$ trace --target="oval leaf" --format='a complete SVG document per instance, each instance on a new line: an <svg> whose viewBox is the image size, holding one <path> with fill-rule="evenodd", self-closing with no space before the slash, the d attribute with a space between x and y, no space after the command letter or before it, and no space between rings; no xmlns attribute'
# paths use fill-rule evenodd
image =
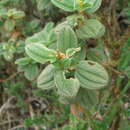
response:
<svg viewBox="0 0 130 130"><path fill-rule="evenodd" d="M107 85L108 83L109 78L108 75L107 71L99 64L95 62L91 61L81 61L77 66L75 75L78 80L79 80L81 85L83 88L94 89L99 89Z"/></svg>
<svg viewBox="0 0 130 130"><path fill-rule="evenodd" d="M22 11L18 11L14 12L14 13L12 17L15 19L20 19L24 17L25 17L25 13Z"/></svg>
<svg viewBox="0 0 130 130"><path fill-rule="evenodd" d="M24 75L27 79L31 81L35 79L38 75L39 69L38 71L38 66L35 64L30 65L26 66L25 70L24 71Z"/></svg>
<svg viewBox="0 0 130 130"><path fill-rule="evenodd" d="M71 98L76 96L80 86L79 81L76 79L66 79L63 71L59 70L55 72L55 77L54 75L55 81L55 83L58 90L59 95L62 96L66 97Z"/></svg>
<svg viewBox="0 0 130 130"><path fill-rule="evenodd" d="M107 62L108 59L106 53L105 52L104 43L100 41L99 41L97 46L94 48L89 48L87 51L87 59L90 60L100 63L104 63Z"/></svg>
<svg viewBox="0 0 130 130"><path fill-rule="evenodd" d="M50 49L49 49L42 44L38 43L39 44L34 43L26 45L25 50L28 55L29 56L34 60L40 63L44 64L46 62L50 61L51 62L55 62L56 60L56 52L54 50Z"/></svg>
<svg viewBox="0 0 130 130"><path fill-rule="evenodd" d="M74 0L51 0L54 5L66 11L72 12L76 10Z"/></svg>
<svg viewBox="0 0 130 130"><path fill-rule="evenodd" d="M57 34L58 41L57 42L57 46L58 50L59 50L64 53L65 53L67 49L73 48L77 48L78 47L78 43L77 38L74 31L73 31L71 27L67 26L63 26L59 31Z"/></svg>
<svg viewBox="0 0 130 130"><path fill-rule="evenodd" d="M84 25L80 27L77 31L77 34L80 39L96 38L98 38L104 35L105 31L105 28L98 20L94 19L90 19L86 21L85 21Z"/></svg>
<svg viewBox="0 0 130 130"><path fill-rule="evenodd" d="M76 102L79 103L80 103L80 105L86 108L89 108L97 104L98 100L97 94L96 91L87 89L81 87L76 97Z"/></svg>
<svg viewBox="0 0 130 130"><path fill-rule="evenodd" d="M66 11L71 12L76 11L79 10L77 11L82 11L88 8L91 8L93 5L95 1L96 0L51 0L54 5Z"/></svg>
<svg viewBox="0 0 130 130"><path fill-rule="evenodd" d="M49 22L42 31L39 32L34 34L33 36L27 38L26 43L40 43L45 45L48 46L55 42L56 42L56 36L54 31L53 30L53 23L51 22Z"/></svg>
<svg viewBox="0 0 130 130"><path fill-rule="evenodd" d="M23 58L17 59L15 62L15 64L22 65L26 65L30 63L31 59L29 57L25 57Z"/></svg>
<svg viewBox="0 0 130 130"><path fill-rule="evenodd" d="M54 71L55 69L53 65L51 65L53 64L49 65L42 71L37 80L37 84L39 88L44 89L42 90L53 88L55 86L54 79Z"/></svg>
<svg viewBox="0 0 130 130"><path fill-rule="evenodd" d="M46 8L50 2L50 0L37 0L37 6L38 10L42 11L42 10Z"/></svg>
<svg viewBox="0 0 130 130"><path fill-rule="evenodd" d="M86 13L93 13L98 10L101 5L102 1L103 0L96 0L93 5L93 7L85 10Z"/></svg>
<svg viewBox="0 0 130 130"><path fill-rule="evenodd" d="M15 27L15 21L10 19L11 20L6 20L6 22L4 24L5 29L8 31L13 31L13 30Z"/></svg>

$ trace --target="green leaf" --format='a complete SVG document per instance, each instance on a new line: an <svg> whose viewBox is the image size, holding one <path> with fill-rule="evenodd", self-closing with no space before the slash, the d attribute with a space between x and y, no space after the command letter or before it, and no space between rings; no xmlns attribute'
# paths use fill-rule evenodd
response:
<svg viewBox="0 0 130 130"><path fill-rule="evenodd" d="M12 17L14 19L20 19L24 17L25 15L26 14L22 11L19 11L15 9L9 9L7 13L8 18L9 17Z"/></svg>
<svg viewBox="0 0 130 130"><path fill-rule="evenodd" d="M51 22L49 23L48 23L42 31L34 34L34 35L28 38L27 38L26 42L29 43L39 43L43 44L47 46L49 46L53 43L56 42L56 36L54 31L53 30L53 23Z"/></svg>
<svg viewBox="0 0 130 130"><path fill-rule="evenodd" d="M29 57L25 57L23 58L17 59L15 62L15 64L22 65L26 65L30 63L31 59Z"/></svg>
<svg viewBox="0 0 130 130"><path fill-rule="evenodd" d="M80 46L79 48L71 48L67 49L66 54L68 57L72 57L73 55L81 50Z"/></svg>
<svg viewBox="0 0 130 130"><path fill-rule="evenodd" d="M4 26L7 31L13 31L13 30L15 27L15 21L13 20L9 19L5 21Z"/></svg>
<svg viewBox="0 0 130 130"><path fill-rule="evenodd" d="M28 22L23 31L25 31L25 34L29 32L30 33L32 33L34 30L34 32L38 30L36 29L38 29L40 24L40 20L36 19L31 20L33 21Z"/></svg>
<svg viewBox="0 0 130 130"><path fill-rule="evenodd" d="M20 19L24 17L25 17L25 13L22 11L17 11L13 14L13 18L16 19Z"/></svg>
<svg viewBox="0 0 130 130"><path fill-rule="evenodd" d="M79 24L83 23L84 19L84 16L82 15L76 14L72 14L74 15L70 15L65 19L67 20L67 24L74 28L75 27Z"/></svg>
<svg viewBox="0 0 130 130"><path fill-rule="evenodd" d="M51 0L54 5L66 11L72 12L76 10L74 2L74 0Z"/></svg>
<svg viewBox="0 0 130 130"><path fill-rule="evenodd" d="M45 25L44 29L46 32L50 32L53 28L54 27L54 23L53 22L49 22Z"/></svg>
<svg viewBox="0 0 130 130"><path fill-rule="evenodd" d="M80 44L82 44L81 49L80 51L76 53L73 57L72 62L75 64L79 63L81 60L85 60L86 56L87 49L85 49L87 48L83 46L86 44L82 43Z"/></svg>
<svg viewBox="0 0 130 130"><path fill-rule="evenodd" d="M59 64L62 68L66 69L70 67L71 65L71 58L64 58L59 60Z"/></svg>
<svg viewBox="0 0 130 130"><path fill-rule="evenodd" d="M82 11L88 8L92 7L95 1L96 0L90 0L92 1L88 0L51 0L54 5L64 10L69 12L78 11Z"/></svg>
<svg viewBox="0 0 130 130"><path fill-rule="evenodd" d="M89 48L87 51L87 59L90 60L100 63L108 62L107 61L108 59L105 53L104 49L104 45L102 41L99 41L97 47L93 48Z"/></svg>
<svg viewBox="0 0 130 130"><path fill-rule="evenodd" d="M0 6L4 6L4 5L8 4L9 0L1 0L0 2Z"/></svg>
<svg viewBox="0 0 130 130"><path fill-rule="evenodd" d="M76 102L78 103L85 108L90 108L98 103L98 101L97 92L93 90L86 89L81 87L79 90L79 91L76 97Z"/></svg>
<svg viewBox="0 0 130 130"><path fill-rule="evenodd" d="M52 64L50 65L49 65L42 71L37 80L37 83L38 87L44 90L53 88L55 85L54 78L54 74L55 68Z"/></svg>
<svg viewBox="0 0 130 130"><path fill-rule="evenodd" d="M3 53L3 56L5 60L10 61L13 59L13 53L9 51L7 51Z"/></svg>
<svg viewBox="0 0 130 130"><path fill-rule="evenodd" d="M38 10L42 11L43 10L46 8L47 8L47 7L50 2L50 0L37 0L37 6Z"/></svg>
<svg viewBox="0 0 130 130"><path fill-rule="evenodd" d="M93 4L92 8L89 8L84 11L87 13L93 13L98 10L101 5L102 1L103 0L95 0L94 4Z"/></svg>
<svg viewBox="0 0 130 130"><path fill-rule="evenodd" d="M38 62L43 64L49 61L51 62L55 62L56 61L56 57L57 57L56 51L52 50L53 49L48 49L47 47L42 44L38 43L39 44L33 43L31 44L27 44L25 48L25 50L28 56L32 58L34 60Z"/></svg>
<svg viewBox="0 0 130 130"><path fill-rule="evenodd" d="M55 78L55 83L58 90L59 95L62 96L69 98L72 98L76 96L79 89L80 85L78 80L73 78L67 79L66 80L65 75L63 71L61 70L57 70L55 73L54 80Z"/></svg>
<svg viewBox="0 0 130 130"><path fill-rule="evenodd" d="M108 83L109 78L108 75L107 71L104 68L104 67L97 63L92 61L81 61L77 66L75 75L78 80L80 81L80 85L84 88L93 89L99 89L106 86Z"/></svg>
<svg viewBox="0 0 130 130"><path fill-rule="evenodd" d="M78 47L78 43L77 38L75 33L72 29L71 27L67 26L63 26L59 31L57 35L58 40L57 41L57 46L58 50L59 50L64 53L65 53L67 49L73 48L77 48Z"/></svg>
<svg viewBox="0 0 130 130"><path fill-rule="evenodd" d="M77 2L78 9L79 11L83 11L89 8L92 8L96 0L76 0Z"/></svg>
<svg viewBox="0 0 130 130"><path fill-rule="evenodd" d="M90 20L86 20L83 26L82 26L77 30L77 34L80 39L96 38L98 38L104 35L105 31L105 28L98 20L94 19L88 19Z"/></svg>
<svg viewBox="0 0 130 130"><path fill-rule="evenodd" d="M39 70L38 72L38 66L36 64L32 64L32 65L25 66L24 74L27 79L31 81L35 79L38 75Z"/></svg>

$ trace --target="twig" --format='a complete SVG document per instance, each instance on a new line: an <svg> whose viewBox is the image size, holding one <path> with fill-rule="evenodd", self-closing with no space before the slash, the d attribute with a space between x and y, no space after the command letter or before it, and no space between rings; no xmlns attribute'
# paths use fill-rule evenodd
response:
<svg viewBox="0 0 130 130"><path fill-rule="evenodd" d="M8 124L9 122L10 121L5 121L1 123L0 122L0 126ZM19 122L19 123L23 121L21 120L11 120L10 122Z"/></svg>
<svg viewBox="0 0 130 130"><path fill-rule="evenodd" d="M18 76L16 75L20 72L17 72L13 74L6 79L4 79L0 80L0 83L5 82L10 80L16 76Z"/></svg>
<svg viewBox="0 0 130 130"><path fill-rule="evenodd" d="M124 73L117 70L107 64L103 63L102 65L115 73L115 74L120 75L126 75Z"/></svg>
<svg viewBox="0 0 130 130"><path fill-rule="evenodd" d="M19 125L10 129L11 130L15 130L19 128L25 128L25 126L23 125Z"/></svg>
<svg viewBox="0 0 130 130"><path fill-rule="evenodd" d="M7 112L7 116L9 117L7 117L9 124L8 122L9 126L8 124L8 129L11 129L11 120L9 112Z"/></svg>
<svg viewBox="0 0 130 130"><path fill-rule="evenodd" d="M6 103L3 104L0 109L0 114L1 116L2 112L10 106L10 102L16 97L13 96L9 98Z"/></svg>

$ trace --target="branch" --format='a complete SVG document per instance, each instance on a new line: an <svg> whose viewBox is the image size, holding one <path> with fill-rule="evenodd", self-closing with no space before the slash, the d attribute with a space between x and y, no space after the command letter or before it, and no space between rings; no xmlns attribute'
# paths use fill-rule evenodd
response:
<svg viewBox="0 0 130 130"><path fill-rule="evenodd" d="M0 83L2 83L10 80L16 76L18 76L16 75L20 73L18 72L16 72L10 76L6 79L0 79Z"/></svg>
<svg viewBox="0 0 130 130"><path fill-rule="evenodd" d="M0 109L0 117L2 115L3 111L10 107L10 102L16 97L13 96L9 98L6 103L3 104Z"/></svg>

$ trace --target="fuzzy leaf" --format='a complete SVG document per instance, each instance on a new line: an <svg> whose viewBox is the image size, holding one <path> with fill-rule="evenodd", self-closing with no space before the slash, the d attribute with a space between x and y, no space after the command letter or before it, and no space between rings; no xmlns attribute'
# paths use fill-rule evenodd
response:
<svg viewBox="0 0 130 130"><path fill-rule="evenodd" d="M76 79L66 79L63 71L59 70L55 72L55 77L54 75L55 80L55 83L58 90L59 95L62 96L69 98L75 97L76 96L80 86L79 81Z"/></svg>
<svg viewBox="0 0 130 130"><path fill-rule="evenodd" d="M25 48L25 50L29 57L30 57L34 60L40 63L44 64L46 62L50 61L51 62L55 62L56 60L56 52L54 50L50 49L49 49L45 46L43 44L37 43L39 44L33 43L31 44L27 44Z"/></svg>
<svg viewBox="0 0 130 130"><path fill-rule="evenodd" d="M86 21L85 21L84 25L80 27L77 31L77 34L80 39L97 38L98 38L104 35L105 31L105 29L104 25L101 24L98 20L94 19L90 19Z"/></svg>
<svg viewBox="0 0 130 130"><path fill-rule="evenodd" d="M103 0L96 0L93 5L92 8L89 8L84 11L87 13L93 13L98 10L101 5L102 1Z"/></svg>
<svg viewBox="0 0 130 130"><path fill-rule="evenodd" d="M89 48L87 51L87 59L90 60L100 63L108 62L107 61L108 59L106 53L105 55L104 47L104 43L100 41L99 41L97 46L94 48Z"/></svg>
<svg viewBox="0 0 130 130"><path fill-rule="evenodd" d="M17 11L13 14L13 18L16 19L20 19L24 17L25 17L25 13L22 11Z"/></svg>
<svg viewBox="0 0 130 130"><path fill-rule="evenodd" d="M77 11L82 11L88 8L91 8L93 5L95 1L96 0L90 0L92 1L88 0L51 0L54 5L66 11L71 12L75 11L79 10Z"/></svg>
<svg viewBox="0 0 130 130"><path fill-rule="evenodd" d="M55 86L54 79L54 71L55 69L53 65L48 65L41 73L39 76L37 80L37 84L39 88L44 89L42 90L53 88Z"/></svg>
<svg viewBox="0 0 130 130"><path fill-rule="evenodd" d="M22 65L26 65L30 63L31 59L29 57L25 57L23 58L17 59L15 62L15 64Z"/></svg>
<svg viewBox="0 0 130 130"><path fill-rule="evenodd" d="M78 80L80 81L80 85L84 88L93 89L99 89L107 85L108 83L109 78L108 75L107 71L104 68L104 67L97 63L92 61L81 61L77 66L75 75Z"/></svg>
<svg viewBox="0 0 130 130"><path fill-rule="evenodd" d="M67 49L66 54L68 57L72 57L74 55L76 55L74 54L78 52L82 49L80 47L78 48L71 48Z"/></svg>
<svg viewBox="0 0 130 130"><path fill-rule="evenodd" d="M59 31L58 34L57 38L58 36L57 46L58 50L59 50L64 53L65 53L67 49L73 48L77 48L78 47L78 43L77 38L74 31L73 31L71 27L67 26L62 27Z"/></svg>
<svg viewBox="0 0 130 130"><path fill-rule="evenodd" d="M24 17L25 15L26 14L22 11L21 11L14 9L9 9L7 13L8 18L9 17L12 17L14 19L20 19Z"/></svg>
<svg viewBox="0 0 130 130"><path fill-rule="evenodd" d="M42 11L42 10L46 8L50 2L50 0L37 0L37 6L38 10Z"/></svg>
<svg viewBox="0 0 130 130"><path fill-rule="evenodd" d="M87 50L83 45L83 43L80 44L82 44L81 49L80 51L75 54L72 60L73 64L77 64L78 63L82 60L85 60L86 56L86 52Z"/></svg>
<svg viewBox="0 0 130 130"><path fill-rule="evenodd" d="M25 66L24 74L27 79L31 81L35 79L38 75L39 70L38 72L38 66L36 64L32 64L32 65Z"/></svg>
<svg viewBox="0 0 130 130"><path fill-rule="evenodd" d="M90 108L95 105L97 104L98 100L97 94L96 91L87 89L81 87L77 95L76 100L77 103L80 103L80 105L86 108Z"/></svg>
<svg viewBox="0 0 130 130"><path fill-rule="evenodd" d="M55 42L56 42L56 36L53 30L53 23L49 22L51 23L48 23L42 31L34 34L34 35L28 38L27 38L26 42L29 43L40 43L45 45L48 46Z"/></svg>
<svg viewBox="0 0 130 130"><path fill-rule="evenodd" d="M15 21L13 20L6 20L6 22L4 24L5 29L8 31L13 31L13 30L15 27Z"/></svg>

